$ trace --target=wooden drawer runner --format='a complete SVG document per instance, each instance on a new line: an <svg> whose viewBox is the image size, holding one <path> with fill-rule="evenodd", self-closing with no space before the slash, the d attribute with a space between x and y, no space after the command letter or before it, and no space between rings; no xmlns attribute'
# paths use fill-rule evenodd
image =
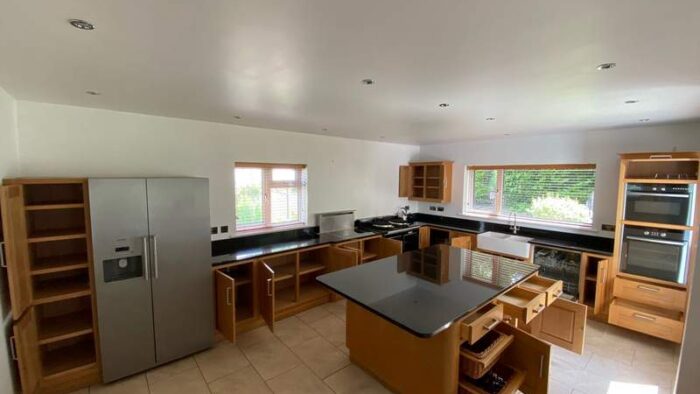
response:
<svg viewBox="0 0 700 394"><path fill-rule="evenodd" d="M498 297L497 301L503 305L505 314L518 319L525 324L529 323L533 318L543 311L546 307L546 293L540 293L525 289L526 288L517 287Z"/></svg>
<svg viewBox="0 0 700 394"><path fill-rule="evenodd" d="M461 340L473 344L500 323L503 319L503 304L490 304L483 307L479 310L468 316L461 322L460 333Z"/></svg>
<svg viewBox="0 0 700 394"><path fill-rule="evenodd" d="M665 309L669 309L675 311L685 311L687 296L687 291L682 289L675 289L654 285L619 277L614 280L613 296L620 298Z"/></svg>
<svg viewBox="0 0 700 394"><path fill-rule="evenodd" d="M528 290L532 290L532 291L546 294L546 305L549 306L563 293L563 282L559 280L550 279L538 276L533 276L521 284L519 286Z"/></svg>
<svg viewBox="0 0 700 394"><path fill-rule="evenodd" d="M609 317L609 323L623 327L649 335L680 343L682 338L684 324L681 312L673 312L646 306L644 305L619 299L614 299L610 306Z"/></svg>

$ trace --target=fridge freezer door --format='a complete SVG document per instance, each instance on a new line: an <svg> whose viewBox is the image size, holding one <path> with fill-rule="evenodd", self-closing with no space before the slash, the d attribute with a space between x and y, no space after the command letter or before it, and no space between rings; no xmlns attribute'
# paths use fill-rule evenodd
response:
<svg viewBox="0 0 700 394"><path fill-rule="evenodd" d="M147 241L148 235L146 181L141 179L88 179L89 191L99 331L103 378L106 383L156 366L151 295L151 282L149 276Z"/></svg>
<svg viewBox="0 0 700 394"><path fill-rule="evenodd" d="M212 278L208 180L201 178L147 178L149 230L151 234L152 286L157 364L161 364L212 346L215 327L214 316L213 282Z"/></svg>

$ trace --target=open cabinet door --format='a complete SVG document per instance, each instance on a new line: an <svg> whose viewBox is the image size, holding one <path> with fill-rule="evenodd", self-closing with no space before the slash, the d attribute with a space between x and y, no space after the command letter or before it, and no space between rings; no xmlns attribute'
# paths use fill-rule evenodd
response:
<svg viewBox="0 0 700 394"><path fill-rule="evenodd" d="M401 241L387 238L381 238L381 242L380 249L379 258L383 258L401 254L402 252L403 245Z"/></svg>
<svg viewBox="0 0 700 394"><path fill-rule="evenodd" d="M0 199L0 208L2 212L2 222L4 238L3 250L4 254L4 263L6 264L13 318L17 320L31 306L32 300L31 278L30 265L27 246L27 234L23 190L21 185L1 186Z"/></svg>
<svg viewBox="0 0 700 394"><path fill-rule="evenodd" d="M430 228L426 226L424 226L419 228L419 249L423 249L429 247L430 245Z"/></svg>
<svg viewBox="0 0 700 394"><path fill-rule="evenodd" d="M231 342L235 342L236 338L235 303L235 279L217 270L215 274L216 302L216 328L221 334Z"/></svg>
<svg viewBox="0 0 700 394"><path fill-rule="evenodd" d="M258 288L260 304L260 312L262 317L268 325L270 329L274 331L275 311L275 301L274 296L275 292L274 271L268 264L261 260L258 265L259 269L258 282Z"/></svg>
<svg viewBox="0 0 700 394"><path fill-rule="evenodd" d="M11 340L13 349L13 357L17 360L23 394L36 393L41 377L42 371L38 341L38 335L35 317L35 312L34 308L30 308L28 312L20 319L16 321L13 328L14 336Z"/></svg>
<svg viewBox="0 0 700 394"><path fill-rule="evenodd" d="M400 166L399 177L399 197L409 197L410 183L410 166Z"/></svg>
<svg viewBox="0 0 700 394"><path fill-rule="evenodd" d="M467 249L471 249L471 237L467 236L460 236L452 238L450 242L452 247L455 247Z"/></svg>
<svg viewBox="0 0 700 394"><path fill-rule="evenodd" d="M600 260L598 263L596 279L596 285L594 305L593 312L594 315L597 315L603 311L605 304L605 290L607 287L607 280L609 260Z"/></svg>
<svg viewBox="0 0 700 394"><path fill-rule="evenodd" d="M355 266L357 265L358 257L358 253L357 251L339 247L333 246L327 249L329 254L330 254L328 270L330 272L336 271Z"/></svg>
<svg viewBox="0 0 700 394"><path fill-rule="evenodd" d="M524 381L520 387L519 390L526 394L547 394L550 363L551 346L528 333L521 330L506 323L500 323L495 330L502 333L514 336L513 342L505 351L498 362L503 363L525 374Z"/></svg>
<svg viewBox="0 0 700 394"><path fill-rule="evenodd" d="M550 343L579 354L583 352L586 322L587 306L582 304L561 299L557 299L529 323L531 334Z"/></svg>

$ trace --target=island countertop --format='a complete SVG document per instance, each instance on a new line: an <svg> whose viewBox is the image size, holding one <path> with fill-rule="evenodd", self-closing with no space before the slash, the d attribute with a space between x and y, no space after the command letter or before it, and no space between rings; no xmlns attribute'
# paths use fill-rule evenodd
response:
<svg viewBox="0 0 700 394"><path fill-rule="evenodd" d="M432 337L446 329L454 322L476 310L530 277L537 272L538 266L499 256L445 245L436 245L429 248L405 253L366 264L319 276L316 280L355 303L420 337Z"/></svg>

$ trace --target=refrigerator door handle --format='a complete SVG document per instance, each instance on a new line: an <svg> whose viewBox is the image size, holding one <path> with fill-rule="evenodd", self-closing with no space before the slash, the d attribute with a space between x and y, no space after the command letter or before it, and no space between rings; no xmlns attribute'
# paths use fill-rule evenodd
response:
<svg viewBox="0 0 700 394"><path fill-rule="evenodd" d="M150 275L150 261L149 256L150 252L148 246L148 237L143 235L142 240L143 245L144 267L144 276L146 281L149 281Z"/></svg>
<svg viewBox="0 0 700 394"><path fill-rule="evenodd" d="M157 237L156 235L152 235L152 246L153 250L154 268L154 279L158 279L159 275L159 269L158 254L157 241Z"/></svg>

